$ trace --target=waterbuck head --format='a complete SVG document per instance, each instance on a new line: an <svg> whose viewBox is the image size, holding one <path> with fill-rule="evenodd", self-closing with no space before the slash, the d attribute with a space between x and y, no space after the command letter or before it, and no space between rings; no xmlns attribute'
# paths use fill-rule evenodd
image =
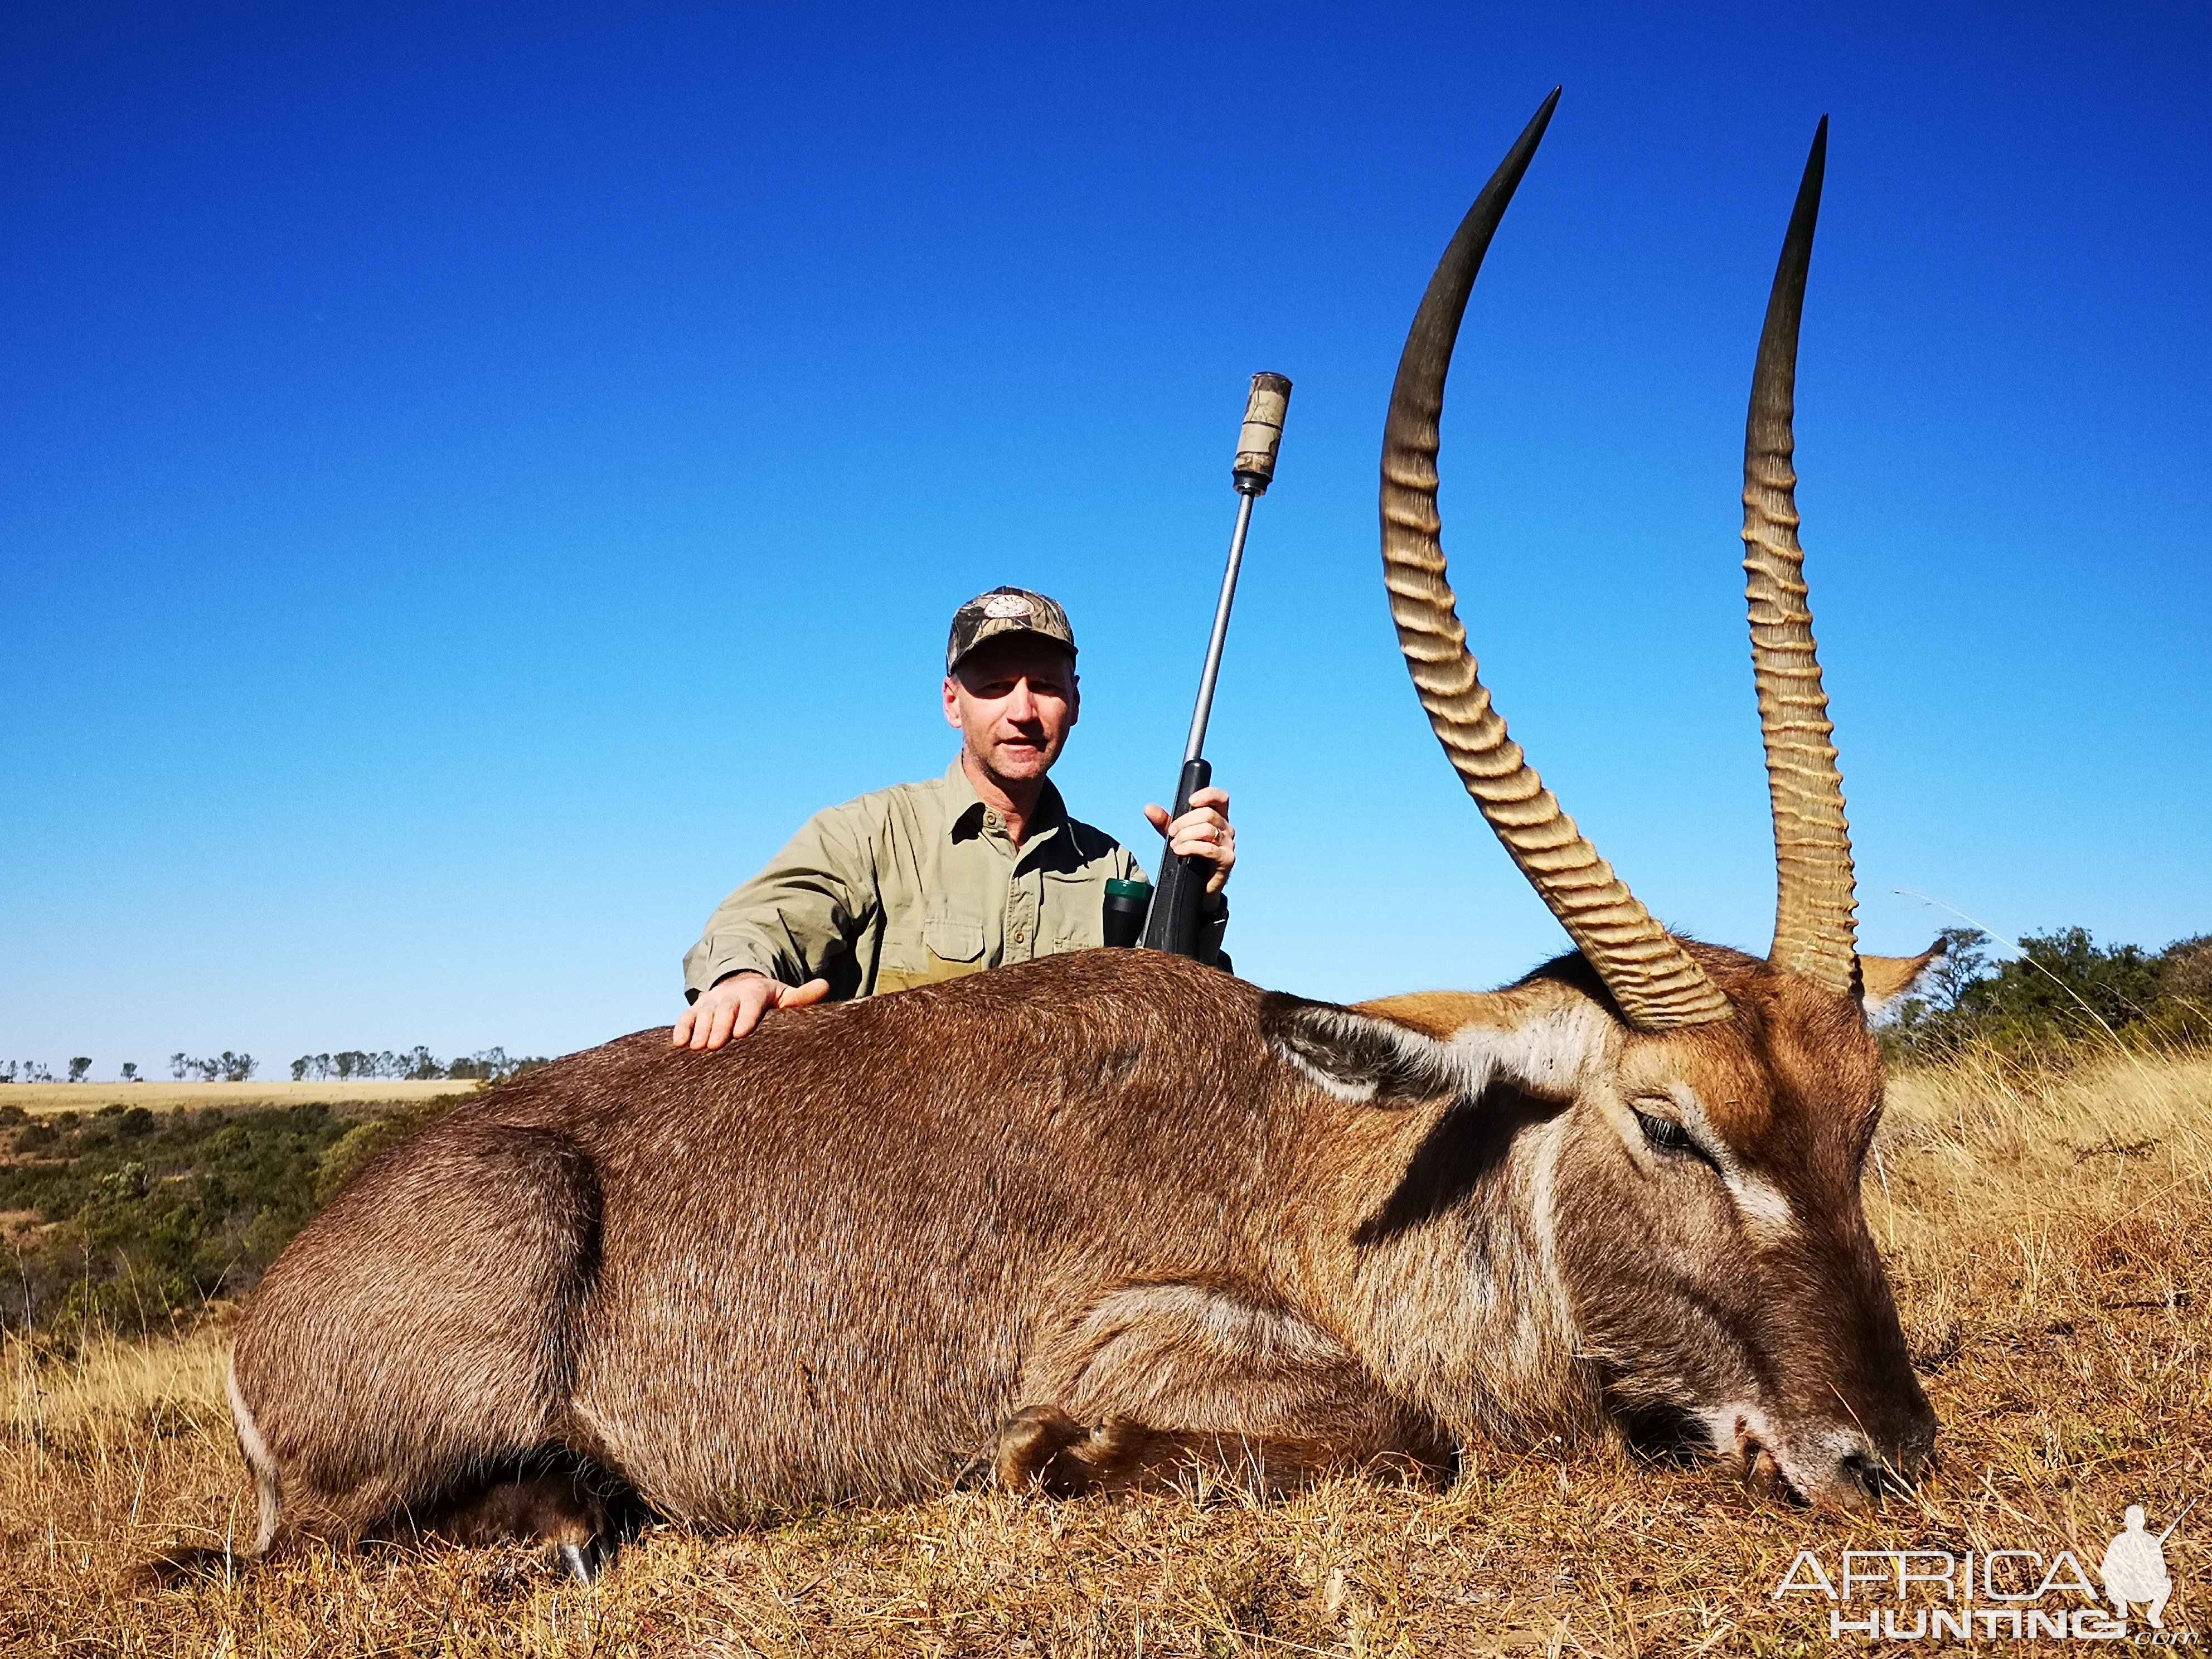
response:
<svg viewBox="0 0 2212 1659"><path fill-rule="evenodd" d="M1885 1275L1863 1213L1859 1182L1882 1103L1884 1075L1863 1007L1901 990L1929 960L1863 957L1855 946L1853 873L1841 783L1806 601L1792 471L1795 358L1824 165L1826 122L1815 136L1776 275L1754 370L1747 434L1744 532L1753 662L1772 800L1779 890L1775 939L1764 960L1677 939L1658 924L1566 816L1508 734L1470 653L1441 549L1436 459L1445 380L1462 318L1487 246L1551 117L1557 91L1538 112L1459 227L1429 286L1403 350L1385 428L1381 498L1384 574L1402 650L1437 737L1488 822L1578 949L1518 986L1491 995L1399 998L1337 1018L1340 1037L1364 1024L1407 1065L1457 1070L1459 1089L1510 1086L1548 1106L1528 1113L1516 1150L1539 1255L1567 1314L1566 1336L1628 1416L1667 1413L1719 1453L1809 1498L1859 1501L1917 1472L1933 1447L1936 1421L1911 1370Z"/></svg>

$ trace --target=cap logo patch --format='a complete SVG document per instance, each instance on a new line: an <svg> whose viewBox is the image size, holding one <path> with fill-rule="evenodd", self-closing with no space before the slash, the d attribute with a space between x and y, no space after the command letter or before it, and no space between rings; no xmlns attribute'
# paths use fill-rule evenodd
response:
<svg viewBox="0 0 2212 1659"><path fill-rule="evenodd" d="M985 616L996 619L1008 619L1030 617L1034 611L1030 600L1018 595L995 594L984 598L981 607Z"/></svg>

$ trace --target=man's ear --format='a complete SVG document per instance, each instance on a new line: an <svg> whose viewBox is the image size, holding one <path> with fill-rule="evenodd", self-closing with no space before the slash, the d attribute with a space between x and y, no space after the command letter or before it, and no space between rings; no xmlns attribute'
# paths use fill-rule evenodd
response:
<svg viewBox="0 0 2212 1659"><path fill-rule="evenodd" d="M948 673L945 679L942 690L944 710L948 724L957 729L963 728L963 724L960 712L957 693L958 690L955 678Z"/></svg>
<svg viewBox="0 0 2212 1659"><path fill-rule="evenodd" d="M1908 993L1921 976L1947 953L1945 943L1941 938L1925 951L1913 957L1895 957L1861 955L1858 959L1862 990L1861 1003L1869 1018L1881 1011L1885 1006Z"/></svg>
<svg viewBox="0 0 2212 1659"><path fill-rule="evenodd" d="M1267 992L1261 1000L1261 1032L1280 1058L1340 1100L1400 1108L1450 1095L1472 1099L1496 1082L1509 1082L1535 1096L1556 1099L1571 1097L1591 1066L1604 1059L1611 1022L1601 1010L1584 998L1538 1001L1469 995L1449 998L1456 1017L1447 1026L1431 1018L1410 1020ZM1442 1012L1423 1006L1422 1016Z"/></svg>

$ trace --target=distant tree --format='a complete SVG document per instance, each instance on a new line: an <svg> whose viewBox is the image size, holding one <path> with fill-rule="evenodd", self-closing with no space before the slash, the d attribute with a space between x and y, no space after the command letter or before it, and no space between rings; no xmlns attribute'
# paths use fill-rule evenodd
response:
<svg viewBox="0 0 2212 1659"><path fill-rule="evenodd" d="M2212 1011L2212 935L2202 935L2179 941L2166 947L2159 958L2160 992L2161 998L2198 1005Z"/></svg>
<svg viewBox="0 0 2212 1659"><path fill-rule="evenodd" d="M2169 945L2155 961L2160 990L2149 1023L2159 1039L2197 1044L2212 1043L2212 936L2196 936Z"/></svg>
<svg viewBox="0 0 2212 1659"><path fill-rule="evenodd" d="M490 1080L501 1075L506 1064L503 1048L494 1048L469 1057L456 1057L447 1068L447 1076L456 1080Z"/></svg>
<svg viewBox="0 0 2212 1659"><path fill-rule="evenodd" d="M234 1054L226 1049L214 1064L224 1081L236 1083L250 1080L258 1066L255 1059L249 1054Z"/></svg>
<svg viewBox="0 0 2212 1659"><path fill-rule="evenodd" d="M1887 1050L1899 1054L1939 1051L1955 1045L1961 1022L1957 1012L1966 993L1989 974L1988 935L1978 927L1944 928L1938 937L1943 952L1921 978L1913 994L1887 1010L1880 1034Z"/></svg>
<svg viewBox="0 0 2212 1659"><path fill-rule="evenodd" d="M511 1057L497 1047L444 1062L425 1046L419 1044L406 1051L350 1050L301 1055L290 1063L294 1081L333 1079L353 1081L374 1079L414 1080L500 1081L548 1063L545 1057Z"/></svg>
<svg viewBox="0 0 2212 1659"><path fill-rule="evenodd" d="M2060 1034L2077 1036L2116 1032L2143 1018L2159 993L2158 973L2153 959L2138 946L2128 945L2099 948L2087 928L2073 927L2021 938L2021 955L2000 965L1996 974L1976 981L1960 995L1959 1008L2000 1037L2021 1041Z"/></svg>
<svg viewBox="0 0 2212 1659"><path fill-rule="evenodd" d="M142 1080L138 1074L138 1069L135 1062L126 1062L120 1067L120 1075L123 1081L129 1083L133 1083Z"/></svg>
<svg viewBox="0 0 2212 1659"><path fill-rule="evenodd" d="M501 1048L494 1047L465 1058L456 1058L447 1069L446 1075L452 1079L501 1082L549 1063L546 1057L509 1057Z"/></svg>
<svg viewBox="0 0 2212 1659"><path fill-rule="evenodd" d="M1978 927L1963 927L1943 929L1938 937L1943 951L1923 979L1923 994L1934 1007L1945 1012L1955 1008L1969 988L1984 977L1989 970L1989 959L1984 948L1990 937Z"/></svg>
<svg viewBox="0 0 2212 1659"><path fill-rule="evenodd" d="M79 1056L71 1058L69 1063L67 1080L71 1083L80 1083L84 1081L92 1063L91 1057Z"/></svg>

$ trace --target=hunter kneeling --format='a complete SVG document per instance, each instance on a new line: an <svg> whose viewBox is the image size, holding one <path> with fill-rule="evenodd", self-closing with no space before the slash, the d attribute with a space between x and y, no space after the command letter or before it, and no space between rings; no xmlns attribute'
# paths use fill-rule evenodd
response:
<svg viewBox="0 0 2212 1659"><path fill-rule="evenodd" d="M886 788L816 814L764 870L725 900L684 961L687 1007L672 1029L674 1044L707 1050L749 1034L770 1010L902 990L1045 955L1102 945L1107 882L1146 879L1135 857L1103 831L1072 817L1048 776L1079 717L1074 635L1062 608L1042 594L1002 586L968 602L953 617L942 692L945 720L963 734L960 755L940 779ZM1227 793L1212 787L1192 794L1189 810L1175 820L1157 804L1144 810L1173 854L1201 858L1215 866L1206 884L1206 959L1216 959L1228 912L1223 890L1237 857Z"/></svg>

